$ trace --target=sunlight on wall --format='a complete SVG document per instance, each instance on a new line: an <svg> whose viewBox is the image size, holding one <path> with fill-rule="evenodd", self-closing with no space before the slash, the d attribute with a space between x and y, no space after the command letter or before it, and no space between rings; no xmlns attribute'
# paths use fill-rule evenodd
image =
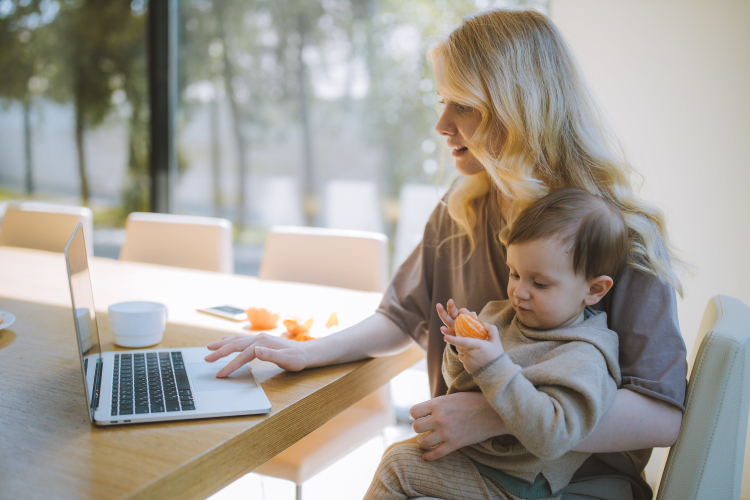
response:
<svg viewBox="0 0 750 500"><path fill-rule="evenodd" d="M684 258L695 266L695 276L685 278L685 298L679 302L679 315L685 341L690 353L706 303L715 294L727 294L750 304L750 260L747 255L750 239L747 222L750 218L750 167L746 147L750 131L750 59L746 56L750 42L750 3L733 1L625 0L605 1L583 0L552 0L551 16L568 40L604 112L614 127L630 159L646 179L641 194L665 210L673 242ZM750 485L746 479L741 496L750 499ZM745 455L746 477L750 460Z"/></svg>

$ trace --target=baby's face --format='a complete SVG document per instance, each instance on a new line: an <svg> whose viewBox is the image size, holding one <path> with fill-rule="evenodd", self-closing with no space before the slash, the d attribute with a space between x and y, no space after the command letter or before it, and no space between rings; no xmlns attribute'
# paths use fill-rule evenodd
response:
<svg viewBox="0 0 750 500"><path fill-rule="evenodd" d="M585 278L574 273L570 251L566 251L560 241L554 238L529 241L510 245L507 250L507 265L511 268L507 293L513 307L522 323L529 327L539 329L548 329L568 326L578 321L584 308L589 286Z"/></svg>

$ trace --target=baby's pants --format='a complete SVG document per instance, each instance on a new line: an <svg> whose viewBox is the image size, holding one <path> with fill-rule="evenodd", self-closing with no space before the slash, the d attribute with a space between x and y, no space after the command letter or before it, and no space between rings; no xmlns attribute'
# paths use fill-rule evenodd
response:
<svg viewBox="0 0 750 500"><path fill-rule="evenodd" d="M493 481L481 475L469 458L459 452L454 452L434 461L425 461L421 457L426 451L419 446L414 438L409 440L395 444L388 449L381 460L372 482L365 496L365 500L405 500L412 497L427 496L448 500L520 500L515 496L502 489Z"/></svg>

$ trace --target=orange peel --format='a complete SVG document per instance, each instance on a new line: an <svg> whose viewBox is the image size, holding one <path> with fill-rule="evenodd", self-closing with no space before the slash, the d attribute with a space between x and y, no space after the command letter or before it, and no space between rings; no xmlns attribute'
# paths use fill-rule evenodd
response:
<svg viewBox="0 0 750 500"><path fill-rule="evenodd" d="M301 333L305 333L309 331L313 323L313 319L308 319L305 323L301 323L301 319L297 318L292 319L288 319L283 321L283 323L289 333L293 335L298 335Z"/></svg>
<svg viewBox="0 0 750 500"><path fill-rule="evenodd" d="M259 308L249 307L245 312L251 324L250 327L251 330L267 330L275 328L280 318L280 314L272 312L264 308Z"/></svg>
<svg viewBox="0 0 750 500"><path fill-rule="evenodd" d="M338 318L336 312L333 312L330 316L326 323L326 327L329 328L340 325L339 324Z"/></svg>

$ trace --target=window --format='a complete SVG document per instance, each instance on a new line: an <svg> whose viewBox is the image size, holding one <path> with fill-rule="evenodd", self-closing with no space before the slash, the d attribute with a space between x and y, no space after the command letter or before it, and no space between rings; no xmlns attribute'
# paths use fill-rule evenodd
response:
<svg viewBox="0 0 750 500"><path fill-rule="evenodd" d="M491 2L487 0L185 0L177 3L178 75L178 108L174 130L178 171L174 186L174 212L230 218L237 229L238 272L255 273L266 228L275 224L307 224L383 231L394 240L399 213L399 196L405 186L433 186L449 181L453 168L441 157L442 141L435 131L435 86L425 53L436 36L448 32L465 15L485 8L523 4L545 11L547 2ZM0 141L0 202L27 197L91 206L95 213L97 254L116 257L121 233L101 230L122 225L128 212L148 210L151 179L149 172L148 3L144 0L100 2L92 0L0 0ZM425 203L434 205L439 197L437 187Z"/></svg>

